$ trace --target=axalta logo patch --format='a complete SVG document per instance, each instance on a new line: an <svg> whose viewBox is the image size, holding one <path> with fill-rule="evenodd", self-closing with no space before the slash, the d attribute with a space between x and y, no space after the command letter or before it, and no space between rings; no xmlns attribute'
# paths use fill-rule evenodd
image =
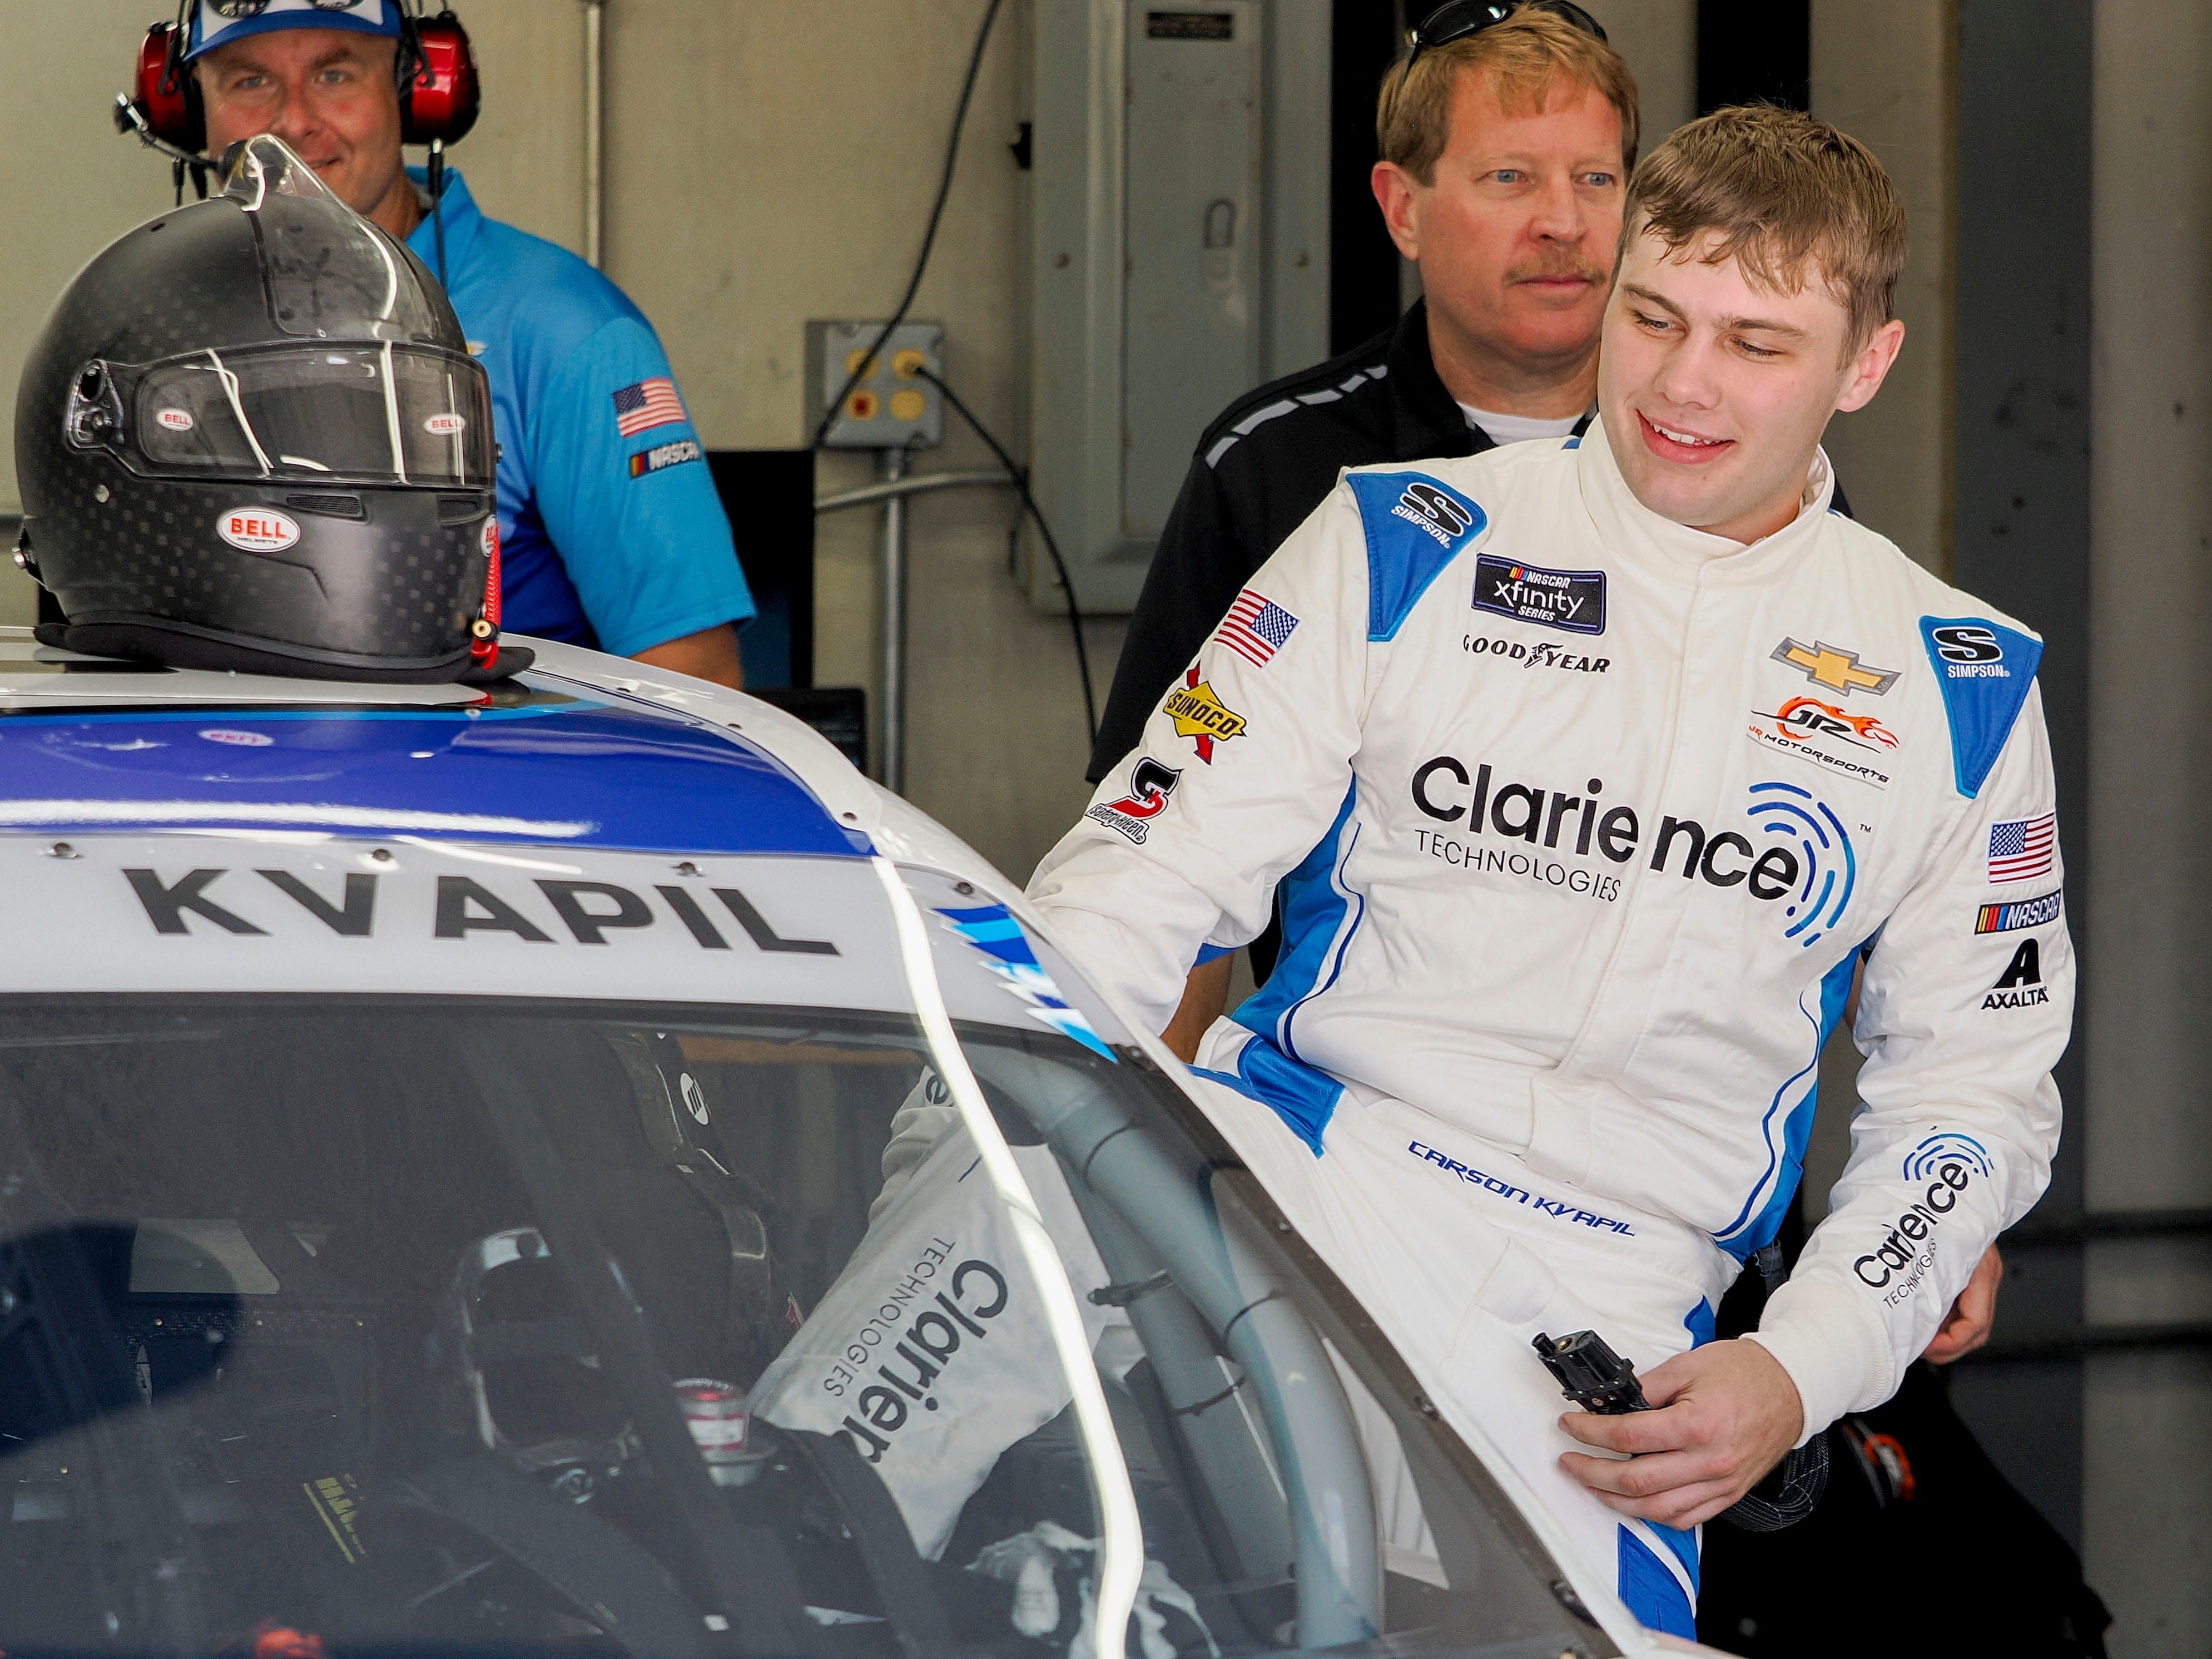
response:
<svg viewBox="0 0 2212 1659"><path fill-rule="evenodd" d="M2022 941L2003 972L1985 995L1981 1008L1985 1011L2044 1006L2049 1002L2049 994L2040 972L2039 940L2033 938Z"/></svg>
<svg viewBox="0 0 2212 1659"><path fill-rule="evenodd" d="M1194 738L1198 758L1210 766L1215 744L1243 735L1249 728L1245 717L1226 707L1194 666L1187 671L1185 684L1170 691L1162 708L1173 721L1176 736Z"/></svg>
<svg viewBox="0 0 2212 1659"><path fill-rule="evenodd" d="M465 430L467 423L465 417L454 413L441 412L427 416L422 424L425 431L435 436L450 436L458 434Z"/></svg>
<svg viewBox="0 0 2212 1659"><path fill-rule="evenodd" d="M216 524L217 533L225 542L245 551L270 552L285 550L298 543L301 532L295 520L278 510L261 507L234 508L221 514Z"/></svg>

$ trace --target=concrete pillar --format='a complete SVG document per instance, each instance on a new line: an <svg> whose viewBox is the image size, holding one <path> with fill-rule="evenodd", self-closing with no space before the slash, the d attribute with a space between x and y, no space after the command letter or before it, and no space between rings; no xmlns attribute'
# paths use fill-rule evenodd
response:
<svg viewBox="0 0 2212 1659"><path fill-rule="evenodd" d="M2099 0L2094 10L2090 802L2093 978L2085 1014L2090 1091L2097 1107L2087 1143L2089 1210L2212 1207L2211 1019L2212 908L2197 854L2212 816L2212 666L2203 651L2212 613L2212 13L2195 0ZM2101 1357L2089 1367L2086 1402L2085 1544L2089 1574L2116 1613L2112 1652L2135 1659L2212 1651L2212 1358L2199 1350ZM2091 1248L2087 1290L2092 1324L2212 1318L2212 1241L2102 1244Z"/></svg>
<svg viewBox="0 0 2212 1659"><path fill-rule="evenodd" d="M1869 409L1834 419L1824 441L1856 514L1929 569L1948 574L1954 449L1951 403L1956 12L1948 0L1813 0L1811 9L1811 112L1869 144L1889 171L1905 200L1912 245L1896 301L1907 331L1904 351L1881 392ZM1828 1192L1847 1159L1859 1056L1848 1031L1839 1030L1821 1058L1820 1109L1807 1158L1805 1182L1808 1221L1826 1214Z"/></svg>
<svg viewBox="0 0 2212 1659"><path fill-rule="evenodd" d="M1954 462L1951 399L1954 124L1955 9L1948 0L1812 0L1811 111L1869 145L1890 173L1905 201L1912 235L1910 258L1896 301L1907 332L1903 354L1873 404L1833 421L1826 442L1857 517L1899 544L1914 560L1942 574L1949 573Z"/></svg>

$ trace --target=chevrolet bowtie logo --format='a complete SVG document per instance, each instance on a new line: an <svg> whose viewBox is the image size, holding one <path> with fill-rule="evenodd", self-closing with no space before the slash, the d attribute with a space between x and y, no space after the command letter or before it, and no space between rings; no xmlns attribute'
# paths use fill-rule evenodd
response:
<svg viewBox="0 0 2212 1659"><path fill-rule="evenodd" d="M1899 672L1861 667L1856 652L1840 649L1821 642L1809 647L1787 636L1772 653L1772 659L1796 668L1815 684L1842 694L1861 690L1878 696L1886 692L1899 676Z"/></svg>

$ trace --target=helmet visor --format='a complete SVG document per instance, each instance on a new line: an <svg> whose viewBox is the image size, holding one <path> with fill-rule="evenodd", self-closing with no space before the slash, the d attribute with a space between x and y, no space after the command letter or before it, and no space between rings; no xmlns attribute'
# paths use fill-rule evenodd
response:
<svg viewBox="0 0 2212 1659"><path fill-rule="evenodd" d="M240 206L255 226L275 321L288 334L319 340L417 341L439 339L442 319L421 273L387 234L344 204L283 141L264 133L225 152L223 195Z"/></svg>
<svg viewBox="0 0 2212 1659"><path fill-rule="evenodd" d="M496 460L488 383L479 364L441 349L387 345L297 345L220 354L211 349L149 366L129 392L131 442L147 471L247 479L271 477L467 488L489 488Z"/></svg>

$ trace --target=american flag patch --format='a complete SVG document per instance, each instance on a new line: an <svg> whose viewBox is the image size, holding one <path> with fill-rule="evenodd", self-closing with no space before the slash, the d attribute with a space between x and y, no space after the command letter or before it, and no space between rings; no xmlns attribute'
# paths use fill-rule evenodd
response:
<svg viewBox="0 0 2212 1659"><path fill-rule="evenodd" d="M659 426L688 421L688 415L672 379L662 376L651 378L617 390L612 393L619 435L627 438Z"/></svg>
<svg viewBox="0 0 2212 1659"><path fill-rule="evenodd" d="M1300 624L1297 617L1249 587L1242 591L1212 636L1213 641L1229 647L1255 665L1264 666Z"/></svg>
<svg viewBox="0 0 2212 1659"><path fill-rule="evenodd" d="M1988 881L1994 884L2044 878L2051 872L2055 848L2055 811L2034 818L2000 822L1990 828L1988 861Z"/></svg>

